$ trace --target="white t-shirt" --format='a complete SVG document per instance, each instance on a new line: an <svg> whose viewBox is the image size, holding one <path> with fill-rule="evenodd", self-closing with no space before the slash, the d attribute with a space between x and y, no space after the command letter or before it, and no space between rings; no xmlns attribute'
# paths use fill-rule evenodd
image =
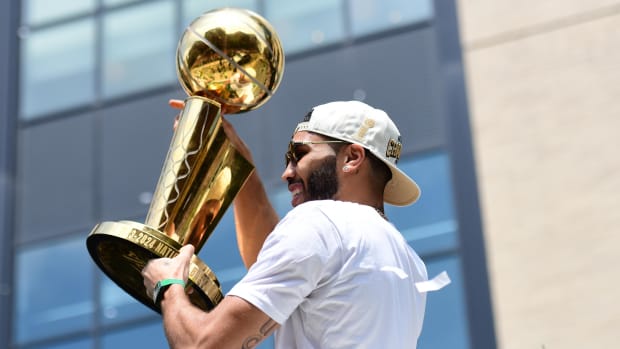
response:
<svg viewBox="0 0 620 349"><path fill-rule="evenodd" d="M393 225L382 218L372 207L353 203L328 200L306 202L290 211L267 238L257 260L248 273L228 294L243 298L261 310L282 326L276 333L276 348L290 349L297 348L415 348L422 327L426 299L425 294L417 291L414 283L427 280L425 265Z"/></svg>

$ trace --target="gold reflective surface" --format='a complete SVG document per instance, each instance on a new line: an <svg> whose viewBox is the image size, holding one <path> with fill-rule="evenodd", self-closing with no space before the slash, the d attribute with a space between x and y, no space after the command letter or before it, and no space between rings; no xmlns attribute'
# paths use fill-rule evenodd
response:
<svg viewBox="0 0 620 349"><path fill-rule="evenodd" d="M200 97L191 97L187 99L160 176L145 223L148 226L154 227L182 245L191 244L195 246L196 250L200 250L203 245L253 169L252 165L236 151L228 139L221 125L221 114L216 104Z"/></svg>
<svg viewBox="0 0 620 349"><path fill-rule="evenodd" d="M184 32L177 48L177 70L180 83L189 95L204 96L221 104L223 113L227 114L243 112L257 108L268 100L280 84L284 68L284 55L281 43L275 31L267 21L257 14L248 10L232 8L225 8L208 12L191 23Z"/></svg>
<svg viewBox="0 0 620 349"><path fill-rule="evenodd" d="M87 241L90 253L101 269L107 275L124 290L135 298L155 311L160 312L144 289L141 271L150 259L163 257L172 258L178 255L181 246L176 242L168 238L163 234L136 222L122 221L118 222L103 222L96 226ZM188 288L192 288L194 292L189 293L190 301L200 308L206 310L212 309L223 297L219 283L211 270L198 257L194 256L191 261Z"/></svg>

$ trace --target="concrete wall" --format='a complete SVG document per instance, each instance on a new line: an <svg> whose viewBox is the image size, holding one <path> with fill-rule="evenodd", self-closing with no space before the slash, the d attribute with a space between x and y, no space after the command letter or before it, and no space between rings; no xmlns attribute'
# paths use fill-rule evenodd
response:
<svg viewBox="0 0 620 349"><path fill-rule="evenodd" d="M489 272L496 324L498 346L505 349L538 348L617 348L620 325L619 282L617 267L620 263L620 102L620 1L606 0L499 1L458 0L459 15L469 99Z"/></svg>

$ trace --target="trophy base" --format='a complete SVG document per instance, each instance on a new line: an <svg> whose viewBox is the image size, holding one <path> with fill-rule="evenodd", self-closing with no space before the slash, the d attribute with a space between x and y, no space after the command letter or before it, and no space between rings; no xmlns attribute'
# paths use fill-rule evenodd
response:
<svg viewBox="0 0 620 349"><path fill-rule="evenodd" d="M97 225L89 235L87 239L87 248L92 258L104 273L120 287L140 302L157 312L161 314L161 310L146 293L141 272L150 259L165 257L172 258L178 255L181 245L161 232L143 224L129 221L120 221L118 222L103 222ZM192 288L188 295L192 303L199 308L208 311L214 308L223 298L219 282L214 274L207 265L194 255L190 261L189 280L188 287Z"/></svg>

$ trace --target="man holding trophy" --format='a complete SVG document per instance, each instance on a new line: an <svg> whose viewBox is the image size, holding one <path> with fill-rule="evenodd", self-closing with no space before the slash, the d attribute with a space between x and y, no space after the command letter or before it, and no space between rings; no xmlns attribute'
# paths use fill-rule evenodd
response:
<svg viewBox="0 0 620 349"><path fill-rule="evenodd" d="M399 132L386 113L358 101L329 103L315 107L296 128L285 157L286 165L282 177L288 184L294 208L271 231L267 231L275 216L257 175L253 174L235 200L235 218L241 251L249 272L209 314L191 305L182 285L172 285L166 290L161 302L165 330L172 348L252 348L276 329L276 348L415 348L421 330L425 308L425 293L417 287L428 282L424 264L383 213L383 202L401 206L411 204L420 196L417 184L395 166L401 147ZM182 248L178 258L152 260L143 271L146 289L153 289L158 281L165 279L186 279L189 260L194 248L188 245ZM268 224L243 224L258 218ZM228 135L240 141L229 124ZM249 150L240 142L237 147L249 155Z"/></svg>
<svg viewBox="0 0 620 349"><path fill-rule="evenodd" d="M314 107L296 127L285 154L285 166L282 177L291 193L293 208L281 221L271 205L259 176L253 169L251 152L232 127L221 115L247 111L262 105L275 91L281 78L284 58L279 40L270 25L261 17L251 11L227 8L208 12L190 24L177 48L177 70L181 83L190 96L184 101L172 101L170 105L183 109L145 222L104 222L95 227L87 239L89 252L100 268L121 287L141 302L162 314L164 327L170 346L174 348L253 348L275 331L276 348L415 348L422 328L427 291L440 288L450 280L428 280L425 265L384 214L384 202L401 207L414 203L421 194L417 184L396 166L402 149L400 132L386 113L358 101L332 102ZM248 270L248 274L223 297L216 276L196 255L233 199L236 231L241 257Z"/></svg>

